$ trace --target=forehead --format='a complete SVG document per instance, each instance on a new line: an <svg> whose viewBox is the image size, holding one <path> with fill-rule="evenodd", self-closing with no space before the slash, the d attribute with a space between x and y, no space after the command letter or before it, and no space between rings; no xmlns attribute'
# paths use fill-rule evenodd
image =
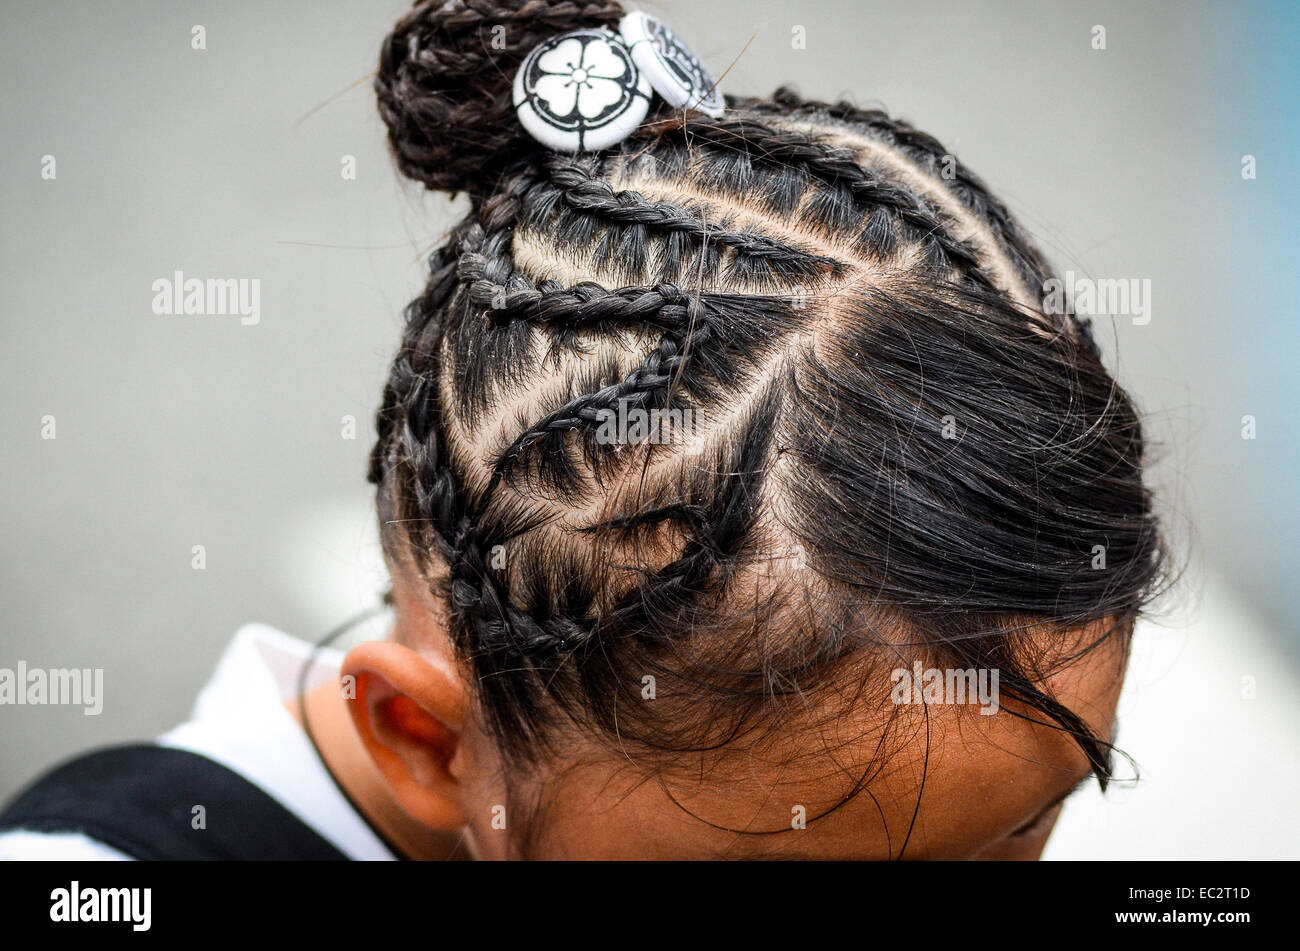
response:
<svg viewBox="0 0 1300 951"><path fill-rule="evenodd" d="M541 839L547 852L589 856L661 858L691 857L877 859L897 858L906 840L905 858L961 858L1019 829L1090 774L1088 761L1071 736L1047 724L1047 717L1002 693L997 713L982 715L978 706L939 702L901 707L883 724L877 706L863 703L863 715L821 715L764 745L717 756L681 759L673 773L648 773L605 759L564 772L548 794ZM1081 718L1098 737L1110 742L1126 652L1118 635L1047 678L1041 686Z"/></svg>

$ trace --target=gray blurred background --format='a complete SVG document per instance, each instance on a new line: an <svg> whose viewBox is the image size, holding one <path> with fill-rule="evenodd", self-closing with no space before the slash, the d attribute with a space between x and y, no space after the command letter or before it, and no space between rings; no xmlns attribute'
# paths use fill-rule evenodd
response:
<svg viewBox="0 0 1300 951"><path fill-rule="evenodd" d="M64 707L0 707L0 798L64 756L93 745L155 735L181 720L235 628L256 619L314 640L383 586L364 473L375 410L404 305L423 286L423 256L464 209L399 182L389 162L369 83L381 39L406 6L402 0L5 2L0 10L0 269L0 443L3 447L0 666L103 667L106 699L98 718ZM1151 323L1099 318L1096 329L1114 370L1145 410L1161 456L1151 475L1188 574L1144 635L1127 696L1122 744L1148 769L1108 812L1092 801L1068 813L1049 856L1298 856L1296 801L1300 719L1293 685L1300 645L1293 604L1300 509L1293 486L1300 467L1295 384L1300 335L1290 282L1298 271L1300 6L1286 3L800 2L647 2L720 74L758 31L721 85L725 92L767 94L784 81L811 97L880 105L935 135L1009 203L1060 267L1087 276L1151 280ZM190 276L260 278L262 318L155 316L151 282L178 269ZM192 26L206 28L206 50L191 49ZM1092 49L1094 25L1106 27L1106 50ZM1257 439L1242 439L1244 415L1255 416ZM206 570L192 569L194 545L206 548ZM344 156L355 156L356 180L340 175ZM43 417L54 416L57 439L42 439ZM1246 154L1255 156L1257 179L1240 174ZM45 155L55 156L56 178L41 178ZM1242 677L1256 678L1256 698L1245 698Z"/></svg>

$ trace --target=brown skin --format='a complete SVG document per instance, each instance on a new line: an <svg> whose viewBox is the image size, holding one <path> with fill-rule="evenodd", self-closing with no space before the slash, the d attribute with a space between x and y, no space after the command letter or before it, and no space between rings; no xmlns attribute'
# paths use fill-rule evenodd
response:
<svg viewBox="0 0 1300 951"><path fill-rule="evenodd" d="M908 722L864 792L815 822L849 790L880 742L880 724L833 716L821 718L831 725L787 732L785 739L731 758L712 772L684 769L674 776L647 776L624 757L594 745L543 779L548 804L528 854L543 858L790 858L879 859L895 857L917 812L905 856L914 859L1038 859L1060 813L1061 800L1090 774L1086 758L1068 735L1009 715L1013 705L1004 695L1000 713L989 717L956 705L929 705L930 756L919 811L916 803L923 773L926 725L920 717ZM511 831L493 827L507 801L496 746L473 715L469 686L444 632L439 607L408 571L394 571L396 622L391 640L362 643L347 654L340 675L355 677L355 700L329 682L305 697L313 731L329 766L365 814L407 857L422 859L511 858ZM1047 686L1101 736L1110 739L1126 658L1118 637L1046 679ZM805 829L791 829L792 808L803 805L809 820ZM286 705L298 717L296 700Z"/></svg>

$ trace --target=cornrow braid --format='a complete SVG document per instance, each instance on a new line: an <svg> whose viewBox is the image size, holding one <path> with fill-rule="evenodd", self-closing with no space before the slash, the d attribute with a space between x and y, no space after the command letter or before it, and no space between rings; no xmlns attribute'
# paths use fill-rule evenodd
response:
<svg viewBox="0 0 1300 951"><path fill-rule="evenodd" d="M747 259L751 266L758 265L790 280L806 280L821 275L841 276L847 268L845 263L833 257L815 253L768 236L730 229L722 222L711 224L702 220L698 213L678 204L650 200L631 190L615 191L609 182L596 176L590 164L558 158L551 163L551 181L555 186L555 194L572 208L613 224L639 225L658 233L678 232L703 243L712 242L728 248ZM550 198L545 190L538 190L534 195L541 203Z"/></svg>
<svg viewBox="0 0 1300 951"><path fill-rule="evenodd" d="M1041 253L1015 221L1004 203L992 194L983 180L965 165L958 162L935 137L877 109L863 109L848 101L826 104L804 100L788 86L776 90L770 101L755 100L754 109L763 113L827 119L849 130L867 130L883 143L916 162L936 180L942 180L947 190L991 229L1001 250L1009 259L1015 272L1025 284L1041 293L1051 273ZM1095 347L1089 318L1070 313L1071 324ZM949 163L943 171L939 165Z"/></svg>
<svg viewBox="0 0 1300 951"><path fill-rule="evenodd" d="M621 404L627 409L644 409L656 398L667 393L677 374L687 368L689 352L686 344L691 341L697 347L707 342L712 332L712 321L694 300L674 285L664 284L657 287L653 293L667 304L679 304L687 310L687 330L664 333L657 347L648 354L640 365L622 380L593 393L584 394L543 415L517 436L499 457L493 472L493 481L508 476L522 454L548 437L555 441L566 432L598 422L602 411L611 410Z"/></svg>
<svg viewBox="0 0 1300 951"><path fill-rule="evenodd" d="M993 284L980 268L978 251L967 243L955 239L943 229L943 224L917 197L857 164L849 151L826 143L800 132L777 129L749 118L738 119L669 121L649 128L647 134L658 132L688 137L693 144L726 149L742 144L751 160L778 169L792 167L805 170L809 176L832 185L843 185L861 205L890 212L901 226L912 229L911 238L921 244L927 255L927 264L936 268L960 269L965 279L976 286L992 290Z"/></svg>

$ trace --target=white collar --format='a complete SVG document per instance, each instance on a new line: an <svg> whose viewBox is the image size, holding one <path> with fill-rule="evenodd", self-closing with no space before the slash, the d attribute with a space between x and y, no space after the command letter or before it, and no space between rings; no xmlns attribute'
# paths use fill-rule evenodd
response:
<svg viewBox="0 0 1300 951"><path fill-rule="evenodd" d="M394 856L337 788L301 727L284 707L284 702L297 694L297 680L313 646L269 626L253 623L240 628L224 652L213 675L198 697L190 720L158 738L161 745L191 750L229 767L263 789L353 860L394 860ZM336 676L343 656L337 649L321 649L307 679L307 689Z"/></svg>

